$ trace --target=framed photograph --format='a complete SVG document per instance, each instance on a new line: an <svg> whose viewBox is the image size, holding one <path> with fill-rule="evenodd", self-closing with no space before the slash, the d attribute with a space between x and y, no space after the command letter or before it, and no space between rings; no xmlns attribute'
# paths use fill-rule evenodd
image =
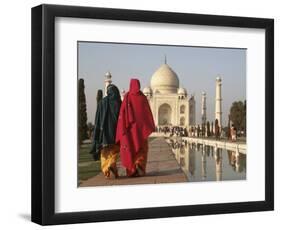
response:
<svg viewBox="0 0 281 230"><path fill-rule="evenodd" d="M274 210L274 19L239 17L101 8L51 5L40 5L32 9L32 222L45 225L200 215Z"/></svg>

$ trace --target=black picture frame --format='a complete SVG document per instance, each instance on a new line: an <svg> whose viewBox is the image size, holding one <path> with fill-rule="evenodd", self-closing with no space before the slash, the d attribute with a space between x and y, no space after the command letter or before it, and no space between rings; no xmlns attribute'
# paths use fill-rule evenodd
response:
<svg viewBox="0 0 281 230"><path fill-rule="evenodd" d="M32 203L31 207L32 221L42 225L65 224L89 222L111 221L150 218L156 218L216 214L274 210L274 204L274 19L239 17L194 14L117 9L53 5L41 5L32 8ZM55 17L62 17L117 20L162 23L185 24L253 28L260 28L265 29L265 125L265 200L261 201L196 205L148 208L128 209L64 213L55 213L55 114L55 29Z"/></svg>

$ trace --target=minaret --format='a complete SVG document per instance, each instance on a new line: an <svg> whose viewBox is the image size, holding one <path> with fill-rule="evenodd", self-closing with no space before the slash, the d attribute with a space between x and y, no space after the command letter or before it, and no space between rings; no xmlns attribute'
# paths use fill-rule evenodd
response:
<svg viewBox="0 0 281 230"><path fill-rule="evenodd" d="M221 131L222 125L222 104L221 89L222 81L220 77L218 76L216 79L216 100L215 115L215 119L219 120L218 121L218 124L220 128Z"/></svg>
<svg viewBox="0 0 281 230"><path fill-rule="evenodd" d="M126 93L125 89L122 89L121 93L120 94L122 102Z"/></svg>
<svg viewBox="0 0 281 230"><path fill-rule="evenodd" d="M194 95L190 95L192 96L190 97L188 102L189 104L189 126L191 125L195 125L196 123L196 103L194 97Z"/></svg>
<svg viewBox="0 0 281 230"><path fill-rule="evenodd" d="M112 76L110 72L106 72L105 77L105 84L104 97L107 96L107 90L108 84L109 86L112 82L111 77L112 79Z"/></svg>
<svg viewBox="0 0 281 230"><path fill-rule="evenodd" d="M204 92L202 92L201 106L201 110L202 124L206 124L206 119L207 121L206 114L206 93Z"/></svg>

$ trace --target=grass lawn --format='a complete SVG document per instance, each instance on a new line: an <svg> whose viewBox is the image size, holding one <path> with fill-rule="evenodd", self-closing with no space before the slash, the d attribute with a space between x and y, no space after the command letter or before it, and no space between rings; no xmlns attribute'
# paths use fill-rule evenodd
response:
<svg viewBox="0 0 281 230"><path fill-rule="evenodd" d="M101 172L100 165L100 161L94 161L91 154L89 154L89 152L91 148L91 144L82 144L80 148L79 154L78 171L78 175L79 183L84 180L86 180L94 176L95 176Z"/></svg>

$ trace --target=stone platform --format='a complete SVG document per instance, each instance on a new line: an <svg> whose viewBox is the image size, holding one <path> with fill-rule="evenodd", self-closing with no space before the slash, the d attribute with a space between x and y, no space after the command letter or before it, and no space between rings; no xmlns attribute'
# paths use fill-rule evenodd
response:
<svg viewBox="0 0 281 230"><path fill-rule="evenodd" d="M79 187L97 186L120 185L145 184L169 183L182 182L186 182L187 178L177 162L173 153L169 145L165 141L164 137L154 137L149 139L149 146L148 159L146 171L147 172L145 176L141 177L128 178L125 174L125 169L122 167L120 162L117 164L120 175L118 179L106 179L102 173L98 174L98 175L87 180L82 182Z"/></svg>

